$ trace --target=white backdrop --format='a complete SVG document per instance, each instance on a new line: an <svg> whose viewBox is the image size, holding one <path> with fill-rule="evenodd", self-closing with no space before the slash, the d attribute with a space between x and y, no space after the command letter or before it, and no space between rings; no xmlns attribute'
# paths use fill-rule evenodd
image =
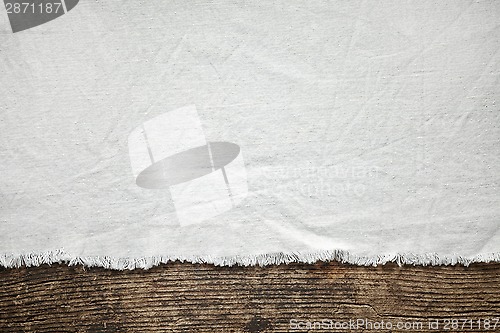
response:
<svg viewBox="0 0 500 333"><path fill-rule="evenodd" d="M369 265L389 261L429 264L500 260L500 114L499 110L500 84L500 3L495 1L252 1L111 1L82 1L68 13L39 26L13 33L3 6L0 10L0 263L5 266L60 261L117 268L147 267L173 258L220 264L247 264L334 259ZM201 164L183 162L160 165L151 184L173 172L187 175L180 191L169 185L154 189L138 186L137 174L155 163L152 139L159 148L170 143L175 146L159 158L200 158ZM225 150L221 152L236 167L217 168L212 142L230 143L240 148L235 156ZM134 170L137 153L129 138L136 128L145 163L141 170ZM196 109L189 121L167 115L185 107ZM203 155L176 155L203 145ZM169 120L148 131L145 127L162 117ZM183 136L187 127L193 131L192 137ZM179 204L190 212L181 215Z"/></svg>

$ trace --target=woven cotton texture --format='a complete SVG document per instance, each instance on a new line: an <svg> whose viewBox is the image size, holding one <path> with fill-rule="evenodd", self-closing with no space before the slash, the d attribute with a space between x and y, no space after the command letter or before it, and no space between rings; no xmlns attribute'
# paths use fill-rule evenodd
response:
<svg viewBox="0 0 500 333"><path fill-rule="evenodd" d="M334 260L367 266L390 262L429 265L500 261L500 2L496 1L245 1L52 1L50 14L47 1L30 1L34 6L18 7L15 0L6 0L0 10L0 265L10 267L60 262L118 269L147 268L174 260L230 265L257 265Z"/></svg>

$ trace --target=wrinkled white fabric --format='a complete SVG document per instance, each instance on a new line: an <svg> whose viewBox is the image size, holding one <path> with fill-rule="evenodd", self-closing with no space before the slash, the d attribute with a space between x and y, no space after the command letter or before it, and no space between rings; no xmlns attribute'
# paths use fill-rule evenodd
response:
<svg viewBox="0 0 500 333"><path fill-rule="evenodd" d="M336 259L361 264L398 260L413 263L442 263L499 260L500 256L500 80L500 3L496 1L235 1L81 1L69 12L49 22L13 34L5 7L0 8L0 260L4 266L57 261L79 262L110 267L147 267L167 260L182 259L223 264L241 263L245 264ZM145 170L155 167L158 173L150 177Z"/></svg>

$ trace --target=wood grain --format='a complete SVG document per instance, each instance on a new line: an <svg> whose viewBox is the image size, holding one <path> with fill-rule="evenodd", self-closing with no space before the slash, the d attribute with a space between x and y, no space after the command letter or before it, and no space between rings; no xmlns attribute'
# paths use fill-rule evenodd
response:
<svg viewBox="0 0 500 333"><path fill-rule="evenodd" d="M500 317L500 264L474 264L469 267L458 266L436 267L399 267L393 264L376 267L361 267L336 263L320 263L313 265L298 264L263 267L221 267L176 262L147 270L117 271L94 268L72 267L57 265L15 269L0 269L0 332L266 332L304 332L308 329L293 329L289 322L295 319L303 324L328 319L337 322L362 319L393 324L393 330L367 330L360 327L354 332L438 332L427 328L431 319L439 319L442 332L445 318L457 318L462 326L464 319L490 319ZM397 329L396 324L422 323L422 329L415 325L412 330ZM500 322L497 329L458 329L449 331L500 331ZM309 332L339 332L348 330L318 329Z"/></svg>

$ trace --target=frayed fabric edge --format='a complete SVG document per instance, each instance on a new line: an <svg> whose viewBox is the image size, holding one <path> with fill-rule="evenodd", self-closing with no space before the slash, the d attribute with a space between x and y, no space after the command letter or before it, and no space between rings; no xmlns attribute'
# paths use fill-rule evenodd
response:
<svg viewBox="0 0 500 333"><path fill-rule="evenodd" d="M310 264L333 261L361 266L376 266L392 262L400 265L436 266L445 265L461 265L468 266L473 263L500 262L500 253L481 254L474 257L469 257L457 255L447 256L441 256L437 253L419 254L410 253L373 256L374 257L359 256L343 250L308 252L310 253L273 253L256 255L223 257L213 256L180 256L176 255L158 256L152 256L137 258L120 258L105 256L97 256L79 257L70 255L63 250L56 250L42 253L12 254L0 254L0 266L8 268L31 267L46 264L66 264L70 266L79 265L86 267L102 267L107 269L120 270L147 269L163 264L176 261L203 264L212 264L216 266L264 266L295 263L305 263Z"/></svg>

